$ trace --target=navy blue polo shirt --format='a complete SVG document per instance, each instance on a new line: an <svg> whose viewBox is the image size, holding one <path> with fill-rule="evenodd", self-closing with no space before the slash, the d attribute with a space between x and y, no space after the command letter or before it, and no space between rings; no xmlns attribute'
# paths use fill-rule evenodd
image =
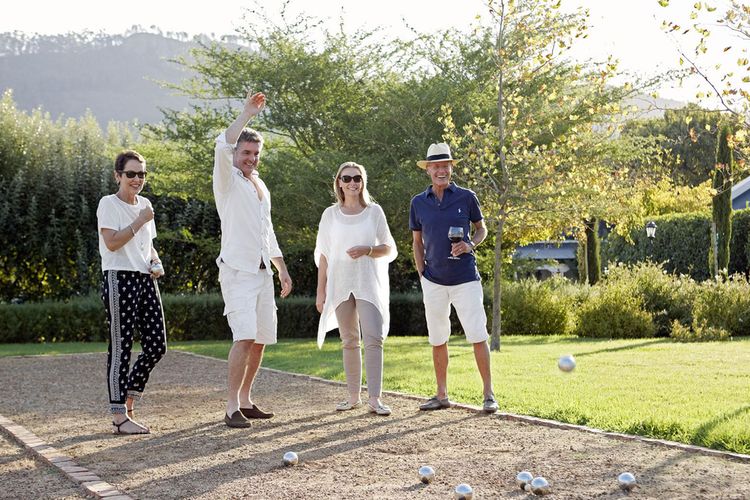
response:
<svg viewBox="0 0 750 500"><path fill-rule="evenodd" d="M410 212L410 230L421 231L425 250L425 266L423 276L430 281L442 285L456 285L480 279L477 269L475 257L473 253L459 255L460 261L447 258L451 255L451 243L448 237L449 226L464 227L464 241L470 241L470 225L483 219L478 199L473 191L458 186L451 182L444 192L442 201L437 199L430 185L424 192L412 197Z"/></svg>

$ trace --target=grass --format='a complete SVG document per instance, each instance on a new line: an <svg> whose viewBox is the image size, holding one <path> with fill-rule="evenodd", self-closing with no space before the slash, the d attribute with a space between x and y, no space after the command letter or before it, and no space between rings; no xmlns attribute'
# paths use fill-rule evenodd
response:
<svg viewBox="0 0 750 500"><path fill-rule="evenodd" d="M504 336L501 352L492 354L495 391L502 410L615 431L671 440L748 454L750 445L750 338L741 338L730 342L676 343L666 339L606 340L564 337ZM430 396L435 392L430 348L424 337L390 337L385 345L384 389ZM285 340L266 350L263 366L344 381L339 341L331 339L318 351L313 339ZM453 400L477 405L481 403L481 382L474 363L472 347L460 338L453 338L450 347L449 390ZM63 343L59 344L0 344L0 357L9 355L106 351L106 343ZM230 343L224 341L172 342L169 348L226 359ZM564 373L557 369L556 360L562 354L574 354L578 365L572 373Z"/></svg>

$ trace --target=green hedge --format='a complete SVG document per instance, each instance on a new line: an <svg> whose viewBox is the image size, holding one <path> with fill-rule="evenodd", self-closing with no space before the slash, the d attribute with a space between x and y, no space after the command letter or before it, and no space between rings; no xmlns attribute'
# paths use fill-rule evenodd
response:
<svg viewBox="0 0 750 500"><path fill-rule="evenodd" d="M732 275L730 280L697 282L688 277L667 274L662 265L643 263L632 266L615 265L595 287L575 284L563 279L503 283L502 334L525 335L575 334L580 336L604 338L639 338L659 336L701 340L717 337L716 331L735 336L750 335L750 284L744 275ZM105 341L107 337L106 319L100 299L93 295L67 301L18 304L0 304L0 343L75 341ZM169 340L231 339L231 334L223 313L224 303L219 293L181 295L163 294ZM319 317L312 297L297 296L278 300L278 338L312 338L316 336ZM392 335L425 336L427 331L421 294L394 294L390 303L391 320L390 331ZM451 329L454 334L462 332L455 311L451 311ZM490 319L492 303L491 293L485 293L485 308Z"/></svg>
<svg viewBox="0 0 750 500"><path fill-rule="evenodd" d="M103 305L98 297L93 295L64 302L51 301L21 304L0 304L0 343L83 341L106 341L108 332ZM169 340L188 340L231 339L231 332L223 313L224 304L220 293L189 295L162 294ZM278 338L316 337L319 317L313 297L291 297L286 299L277 299ZM391 299L391 332L395 335L426 335L427 331L421 294L392 294ZM451 312L452 331L459 332L460 328L456 315Z"/></svg>
<svg viewBox="0 0 750 500"><path fill-rule="evenodd" d="M635 229L629 234L634 243L629 243L625 238L616 234L611 234L602 243L603 261L608 262L634 263L648 260L662 263L667 273L684 274L700 281L710 278L709 265L709 256L711 217L710 211L693 213L664 215L652 218L657 224L656 237L652 240L648 239L643 228ZM741 273L747 275L750 270L750 209L743 209L732 212L732 226L730 248L729 274Z"/></svg>

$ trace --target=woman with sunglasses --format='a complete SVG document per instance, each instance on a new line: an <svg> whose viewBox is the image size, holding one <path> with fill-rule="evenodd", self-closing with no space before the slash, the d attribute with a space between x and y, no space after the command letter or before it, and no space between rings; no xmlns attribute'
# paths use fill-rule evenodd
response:
<svg viewBox="0 0 750 500"><path fill-rule="evenodd" d="M166 352L166 334L162 304L156 279L163 275L164 271L152 241L156 236L153 210L150 201L139 195L144 186L147 174L145 159L135 151L123 151L115 160L114 178L118 185L118 191L101 199L97 211L100 252L103 272L102 297L107 315L109 328L109 340L107 370L108 389L114 434L148 434L149 428L133 420L134 402L140 399L152 369ZM130 362L135 330L139 332L142 351L130 370Z"/></svg>
<svg viewBox="0 0 750 500"><path fill-rule="evenodd" d="M350 410L363 405L360 398L362 363L360 345L360 335L364 344L369 412L389 416L392 410L381 402L383 358L383 342L388 332L389 322L389 296L388 263L395 259L397 251L382 208L372 201L367 190L367 175L364 167L354 162L346 162L340 166L334 179L333 187L336 197L336 203L324 211L320 222L315 251L315 260L318 270L316 306L321 315L318 332L318 348L322 347L326 332L338 327L342 341L344 369L347 381L348 398L335 406L338 411Z"/></svg>

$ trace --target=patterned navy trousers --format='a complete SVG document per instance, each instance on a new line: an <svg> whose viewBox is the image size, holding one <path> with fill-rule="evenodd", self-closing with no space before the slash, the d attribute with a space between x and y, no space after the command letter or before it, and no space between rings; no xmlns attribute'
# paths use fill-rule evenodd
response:
<svg viewBox="0 0 750 500"><path fill-rule="evenodd" d="M107 371L108 388L111 413L125 414L126 408L125 403L128 396L140 400L151 371L166 352L166 333L163 311L157 282L151 275L133 271L103 271L102 298L108 318L109 336ZM135 330L139 332L142 351L130 370L130 360Z"/></svg>

